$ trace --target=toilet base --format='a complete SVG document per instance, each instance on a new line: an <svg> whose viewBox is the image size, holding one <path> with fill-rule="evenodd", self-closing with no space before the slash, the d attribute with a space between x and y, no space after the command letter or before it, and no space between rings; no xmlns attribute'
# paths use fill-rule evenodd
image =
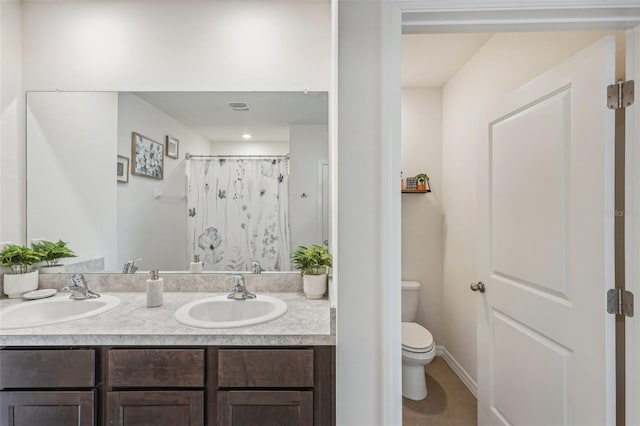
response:
<svg viewBox="0 0 640 426"><path fill-rule="evenodd" d="M428 393L426 381L424 365L413 366L411 365L405 365L403 362L402 369L402 393L403 397L413 400L421 400L427 397Z"/></svg>

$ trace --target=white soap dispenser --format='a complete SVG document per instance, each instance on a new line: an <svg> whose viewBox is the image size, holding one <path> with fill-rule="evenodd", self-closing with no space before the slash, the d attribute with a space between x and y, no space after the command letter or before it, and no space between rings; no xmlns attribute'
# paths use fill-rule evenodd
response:
<svg viewBox="0 0 640 426"><path fill-rule="evenodd" d="M194 257L193 262L190 263L190 272L193 273L201 273L203 269L203 265L201 261L200 260L200 256L196 254Z"/></svg>
<svg viewBox="0 0 640 426"><path fill-rule="evenodd" d="M158 269L150 271L150 277L147 281L146 290L146 304L147 308L160 307L163 303L163 278L159 278Z"/></svg>

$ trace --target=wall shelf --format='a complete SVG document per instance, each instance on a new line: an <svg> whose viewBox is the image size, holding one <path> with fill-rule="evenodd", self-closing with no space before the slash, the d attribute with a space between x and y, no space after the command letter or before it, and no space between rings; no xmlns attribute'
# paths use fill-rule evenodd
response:
<svg viewBox="0 0 640 426"><path fill-rule="evenodd" d="M432 191L430 190L412 190L404 189L400 191L403 193L428 193Z"/></svg>

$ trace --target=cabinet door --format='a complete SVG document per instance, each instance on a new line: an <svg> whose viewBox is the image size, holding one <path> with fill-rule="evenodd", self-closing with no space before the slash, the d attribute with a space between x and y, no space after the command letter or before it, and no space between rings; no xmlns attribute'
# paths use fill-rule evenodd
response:
<svg viewBox="0 0 640 426"><path fill-rule="evenodd" d="M94 391L88 391L75 392L71 391L38 391L34 392L12 391L0 392L0 425L15 426L58 426L63 425L94 426Z"/></svg>
<svg viewBox="0 0 640 426"><path fill-rule="evenodd" d="M123 391L121 392L107 392L106 426L204 426L204 391Z"/></svg>
<svg viewBox="0 0 640 426"><path fill-rule="evenodd" d="M218 426L225 426L309 426L313 425L313 391L218 391ZM211 420L209 424L215 424Z"/></svg>

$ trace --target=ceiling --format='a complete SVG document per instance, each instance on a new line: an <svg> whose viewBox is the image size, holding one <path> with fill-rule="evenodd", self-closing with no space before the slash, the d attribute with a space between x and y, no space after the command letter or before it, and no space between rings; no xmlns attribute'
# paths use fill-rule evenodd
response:
<svg viewBox="0 0 640 426"><path fill-rule="evenodd" d="M328 124L328 92L243 92L133 92L139 97L145 100L211 141L242 141L242 133L250 133L253 141L262 142L289 141L289 126L299 124ZM228 106L228 102L246 102L250 107L249 111L234 111Z"/></svg>
<svg viewBox="0 0 640 426"><path fill-rule="evenodd" d="M488 33L479 34L417 34L402 35L402 87L443 87L456 73L492 35Z"/></svg>

